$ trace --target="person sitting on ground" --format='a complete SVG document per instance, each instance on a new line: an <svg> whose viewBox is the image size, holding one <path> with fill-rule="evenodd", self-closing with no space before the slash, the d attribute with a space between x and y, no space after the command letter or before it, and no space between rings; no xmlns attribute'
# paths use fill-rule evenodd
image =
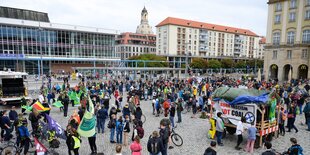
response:
<svg viewBox="0 0 310 155"><path fill-rule="evenodd" d="M217 155L217 152L215 150L216 146L216 142L215 141L211 141L210 146L211 147L209 147L205 150L204 155Z"/></svg>
<svg viewBox="0 0 310 155"><path fill-rule="evenodd" d="M297 143L297 139L295 138L290 138L290 143L291 141L292 145L285 153L282 154L295 155L303 155L303 148Z"/></svg>
<svg viewBox="0 0 310 155"><path fill-rule="evenodd" d="M275 151L272 149L272 144L271 143L267 141L268 142L265 142L264 146L267 150L266 151L261 154L263 155L276 155Z"/></svg>

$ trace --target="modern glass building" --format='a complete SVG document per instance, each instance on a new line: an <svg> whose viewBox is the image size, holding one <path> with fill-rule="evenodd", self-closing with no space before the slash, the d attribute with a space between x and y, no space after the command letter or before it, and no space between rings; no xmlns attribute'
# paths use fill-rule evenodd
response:
<svg viewBox="0 0 310 155"><path fill-rule="evenodd" d="M106 66L108 61L119 60L115 52L115 37L119 32L116 30L87 27L50 23L47 14L33 11L4 7L0 7L0 34L0 70L8 69L28 72L30 74L41 74L43 69L43 74L51 73L68 72L72 72L74 67L79 67Z"/></svg>

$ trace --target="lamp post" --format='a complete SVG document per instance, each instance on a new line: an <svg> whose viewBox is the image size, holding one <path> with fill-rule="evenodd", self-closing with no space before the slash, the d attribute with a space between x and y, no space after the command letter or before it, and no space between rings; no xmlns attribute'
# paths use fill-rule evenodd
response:
<svg viewBox="0 0 310 155"><path fill-rule="evenodd" d="M185 65L186 69L185 67L186 71L185 69L185 75L187 75L188 74L189 76L188 71L188 58L189 52L187 48L187 46L191 43L188 42L186 43L185 44L185 48L186 52L185 50L186 60L186 67Z"/></svg>
<svg viewBox="0 0 310 155"><path fill-rule="evenodd" d="M42 86L42 88L44 83L43 74L43 56L42 45L41 41L42 43L41 37L42 39L42 34L40 34L44 31L43 30L40 26L39 24L39 30L38 28L39 35L39 39L40 53L40 60L41 68L39 69L41 69L40 73L41 71Z"/></svg>

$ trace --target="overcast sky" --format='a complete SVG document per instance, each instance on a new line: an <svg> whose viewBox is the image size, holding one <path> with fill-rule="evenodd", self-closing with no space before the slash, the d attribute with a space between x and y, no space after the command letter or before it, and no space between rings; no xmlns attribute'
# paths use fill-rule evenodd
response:
<svg viewBox="0 0 310 155"><path fill-rule="evenodd" d="M0 5L9 7L13 7L47 12L52 23L57 23L79 25L120 30L122 32L135 32L136 28L140 21L140 15L144 5L145 5L149 13L149 21L155 33L155 26L167 17L175 17L223 25L249 29L258 34L259 35L266 35L267 12L267 4L266 0L0 0Z"/></svg>

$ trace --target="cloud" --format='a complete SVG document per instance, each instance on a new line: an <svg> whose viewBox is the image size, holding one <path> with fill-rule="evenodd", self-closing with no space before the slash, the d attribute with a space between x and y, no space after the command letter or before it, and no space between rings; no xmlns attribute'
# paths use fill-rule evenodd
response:
<svg viewBox="0 0 310 155"><path fill-rule="evenodd" d="M4 6L20 8L40 11L49 13L50 22L57 23L79 25L115 29L122 31L127 31L134 32L140 21L140 14L143 7L145 5L149 13L150 24L154 27L168 16L188 19L211 23L237 27L249 29L260 35L265 35L266 31L267 13L267 5L265 1L261 0L190 0L192 1L184 0L11 0L7 1L3 1L2 4Z"/></svg>

